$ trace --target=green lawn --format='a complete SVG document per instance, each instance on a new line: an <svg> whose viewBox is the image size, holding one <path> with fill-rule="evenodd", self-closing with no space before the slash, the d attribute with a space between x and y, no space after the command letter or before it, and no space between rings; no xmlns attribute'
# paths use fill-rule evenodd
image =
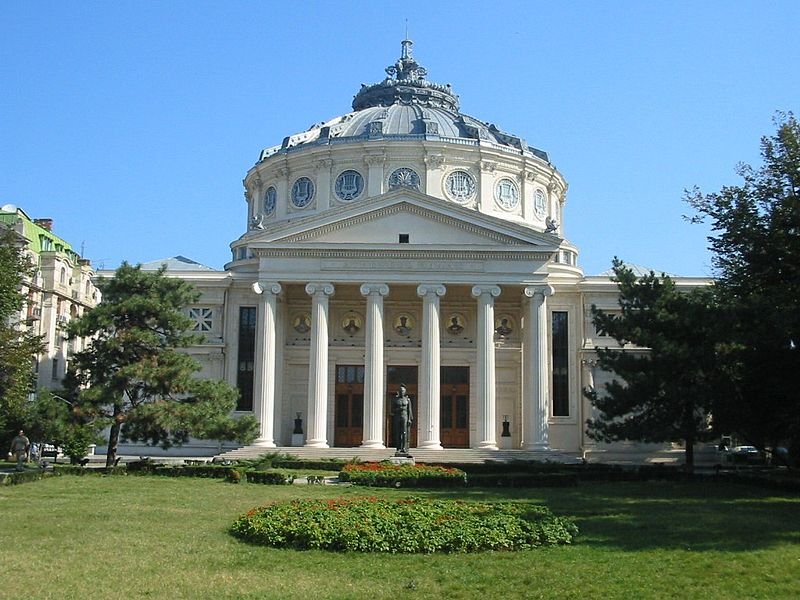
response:
<svg viewBox="0 0 800 600"><path fill-rule="evenodd" d="M251 546L233 539L226 531L237 516L255 506L274 499L347 495L408 495L403 491L313 486L232 485L221 480L147 477L62 477L0 489L0 598L300 598L304 600L367 598L633 598L800 598L800 497L781 495L744 486L679 483L589 484L567 489L420 492L416 495L455 496L484 500L508 499L546 503L556 514L574 515L582 532L575 545L514 553L487 553L467 555L370 555L281 550Z"/></svg>

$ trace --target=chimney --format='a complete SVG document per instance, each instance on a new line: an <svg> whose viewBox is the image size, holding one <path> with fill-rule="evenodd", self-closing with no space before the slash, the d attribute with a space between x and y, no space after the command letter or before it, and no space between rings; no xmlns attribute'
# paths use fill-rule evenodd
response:
<svg viewBox="0 0 800 600"><path fill-rule="evenodd" d="M43 218L39 219L34 219L34 223L39 226L48 231L52 231L53 220L49 218Z"/></svg>

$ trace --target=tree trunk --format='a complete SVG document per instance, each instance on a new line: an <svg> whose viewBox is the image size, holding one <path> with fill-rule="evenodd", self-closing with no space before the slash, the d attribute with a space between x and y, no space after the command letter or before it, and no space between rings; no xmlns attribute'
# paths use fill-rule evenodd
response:
<svg viewBox="0 0 800 600"><path fill-rule="evenodd" d="M689 475L693 474L694 470L694 436L690 434L686 436L685 443L685 470Z"/></svg>
<svg viewBox="0 0 800 600"><path fill-rule="evenodd" d="M115 466L117 458L117 452L121 426L120 416L121 410L120 406L114 405L113 423L110 429L106 463L106 467L110 468Z"/></svg>

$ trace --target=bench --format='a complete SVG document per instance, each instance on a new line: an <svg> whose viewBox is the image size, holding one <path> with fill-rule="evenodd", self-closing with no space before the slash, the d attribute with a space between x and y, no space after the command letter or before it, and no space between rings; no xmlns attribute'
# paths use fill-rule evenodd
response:
<svg viewBox="0 0 800 600"><path fill-rule="evenodd" d="M54 463L57 463L57 459L59 455L60 451L58 447L48 444L42 444L39 455L41 460L48 458L53 458Z"/></svg>

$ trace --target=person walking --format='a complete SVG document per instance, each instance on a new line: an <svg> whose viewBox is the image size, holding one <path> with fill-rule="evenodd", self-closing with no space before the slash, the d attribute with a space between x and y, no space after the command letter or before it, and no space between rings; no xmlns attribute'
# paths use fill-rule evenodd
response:
<svg viewBox="0 0 800 600"><path fill-rule="evenodd" d="M25 435L23 430L20 430L17 436L14 437L11 443L10 454L15 456L17 462L16 471L23 471L25 468L25 462L27 461L28 453L30 446L30 440Z"/></svg>

